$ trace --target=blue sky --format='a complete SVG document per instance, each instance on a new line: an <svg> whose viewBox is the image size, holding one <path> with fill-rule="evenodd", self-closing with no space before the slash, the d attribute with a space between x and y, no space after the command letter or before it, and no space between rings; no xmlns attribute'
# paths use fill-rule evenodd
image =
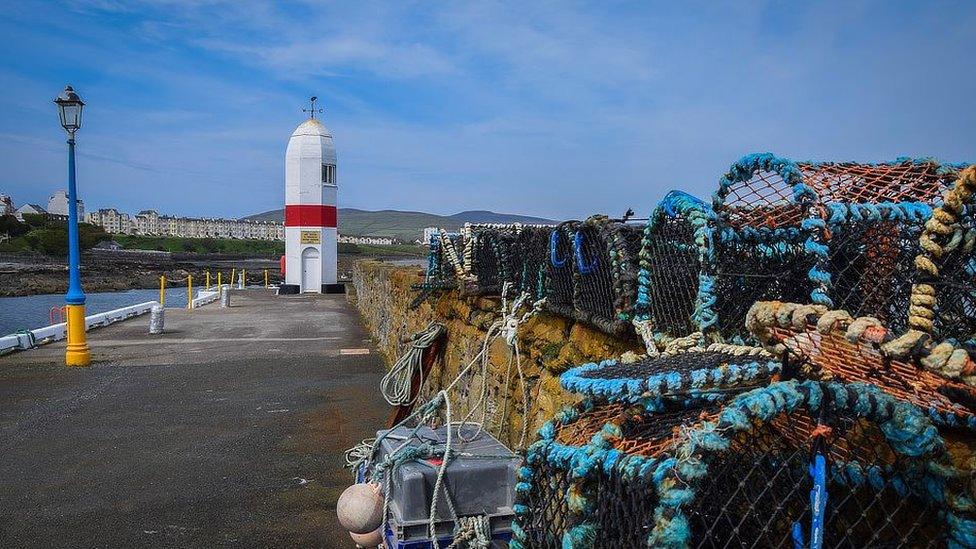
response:
<svg viewBox="0 0 976 549"><path fill-rule="evenodd" d="M976 159L972 130L976 125L976 2L511 2L390 2L129 1L5 2L0 22L0 191L22 202L43 202L65 179L64 143L52 100L66 82L74 85L88 103L79 140L79 189L89 208L114 206L130 212L149 207L176 214L238 216L281 207L283 199L283 155L289 134L304 117L300 110L309 94L321 97L340 155L340 205L370 209L394 208L446 213L478 208L567 219L599 212L618 214L630 207L644 214L672 187L708 196L729 164L746 152L767 151L800 159L879 161L910 154L959 161Z"/></svg>

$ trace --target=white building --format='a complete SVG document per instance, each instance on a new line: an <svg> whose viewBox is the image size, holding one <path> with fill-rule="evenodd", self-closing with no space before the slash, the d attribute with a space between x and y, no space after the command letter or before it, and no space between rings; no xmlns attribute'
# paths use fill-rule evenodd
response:
<svg viewBox="0 0 976 549"><path fill-rule="evenodd" d="M420 243L424 245L430 244L432 240L437 239L439 235L439 229L436 227L427 227L423 229L423 235L422 239Z"/></svg>
<svg viewBox="0 0 976 549"><path fill-rule="evenodd" d="M49 197L47 208L47 212L53 215L68 216L68 196L66 190L59 190ZM80 199L76 199L78 220L85 220L84 202Z"/></svg>
<svg viewBox="0 0 976 549"><path fill-rule="evenodd" d="M133 221L128 214L120 212L113 208L103 208L89 213L87 220L89 224L102 227L105 232L111 234L133 234Z"/></svg>
<svg viewBox="0 0 976 549"><path fill-rule="evenodd" d="M133 234L153 236L171 236L189 238L226 238L272 240L283 241L285 236L284 225L278 222L241 220L214 218L197 218L160 215L155 209L144 210L132 217L113 208L107 208L89 214L88 222L102 227L106 232L114 234Z"/></svg>
<svg viewBox="0 0 976 549"><path fill-rule="evenodd" d="M313 106L312 116L296 128L289 140L285 158L285 281L278 293L327 292L340 292L344 289L337 282L337 158L332 134L321 121L315 118Z"/></svg>
<svg viewBox="0 0 976 549"><path fill-rule="evenodd" d="M34 204L26 204L15 210L14 216L20 221L24 221L24 215L29 214L46 215L47 213L44 208L38 205Z"/></svg>
<svg viewBox="0 0 976 549"><path fill-rule="evenodd" d="M391 245L399 243L396 238L388 237L359 236L343 235L339 234L338 237L338 242L341 243L360 244L367 245Z"/></svg>

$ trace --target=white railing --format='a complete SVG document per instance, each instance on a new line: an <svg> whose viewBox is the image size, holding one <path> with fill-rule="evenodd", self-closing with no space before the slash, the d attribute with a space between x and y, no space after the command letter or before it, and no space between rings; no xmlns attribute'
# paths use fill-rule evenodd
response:
<svg viewBox="0 0 976 549"><path fill-rule="evenodd" d="M0 355L19 350L30 349L40 345L65 339L66 335L66 324L64 322L32 330L25 330L21 332L0 337ZM149 313L153 307L159 305L159 301L150 301L91 315L85 317L86 331L96 328L112 324ZM193 308L199 307L215 302L219 299L220 294L219 290L200 290L192 302Z"/></svg>
<svg viewBox="0 0 976 549"><path fill-rule="evenodd" d="M66 335L66 323L59 323L53 325L0 337L0 354L17 350L29 349L39 345L64 339ZM85 317L86 331L118 322L150 312L153 306L159 304L156 300L142 303L88 316Z"/></svg>

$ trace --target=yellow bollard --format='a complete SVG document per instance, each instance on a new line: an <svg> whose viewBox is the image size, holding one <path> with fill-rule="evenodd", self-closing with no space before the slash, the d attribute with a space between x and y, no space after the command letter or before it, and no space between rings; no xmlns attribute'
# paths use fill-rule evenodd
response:
<svg viewBox="0 0 976 549"><path fill-rule="evenodd" d="M166 279L165 275L160 275L160 284L159 301L161 306L165 306L165 289Z"/></svg>
<svg viewBox="0 0 976 549"><path fill-rule="evenodd" d="M91 361L91 354L86 339L85 309L85 305L81 304L70 304L66 306L67 321L66 325L67 337L67 342L65 358L67 366L89 366Z"/></svg>
<svg viewBox="0 0 976 549"><path fill-rule="evenodd" d="M236 282L236 268L233 268L229 284L232 288Z"/></svg>
<svg viewBox="0 0 976 549"><path fill-rule="evenodd" d="M243 289L246 285L246 271L242 268L241 274L241 278L239 288Z"/></svg>
<svg viewBox="0 0 976 549"><path fill-rule="evenodd" d="M269 285L268 280L268 271L266 268L264 271L264 287L267 288L268 288Z"/></svg>
<svg viewBox="0 0 976 549"><path fill-rule="evenodd" d="M217 288L218 292L219 292L222 286L221 279L222 274L221 271L218 271L217 276Z"/></svg>
<svg viewBox="0 0 976 549"><path fill-rule="evenodd" d="M187 302L187 309L193 309L192 302L192 275L188 275L187 280L188 293Z"/></svg>
<svg viewBox="0 0 976 549"><path fill-rule="evenodd" d="M210 283L210 272L208 269L206 272L206 290L209 291L211 286Z"/></svg>

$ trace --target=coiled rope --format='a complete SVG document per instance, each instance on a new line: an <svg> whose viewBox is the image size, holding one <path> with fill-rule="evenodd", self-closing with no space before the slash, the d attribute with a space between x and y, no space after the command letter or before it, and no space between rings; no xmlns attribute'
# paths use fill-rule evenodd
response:
<svg viewBox="0 0 976 549"><path fill-rule="evenodd" d="M972 206L972 201L976 191L976 166L971 166L961 172L955 184L944 196L944 204L933 211L919 240L921 251L915 259L915 265L920 275L920 282L912 286L909 311L909 326L914 330L928 334L933 332L937 299L935 287L929 282L940 277L939 264L946 253L961 246L969 253L973 248L976 237L971 230L964 233L959 223L967 205Z"/></svg>
<svg viewBox="0 0 976 549"><path fill-rule="evenodd" d="M418 387L422 387L424 383L422 361L424 351L446 333L446 329L441 323L431 322L425 329L415 334L408 341L411 345L398 359L387 374L381 379L380 388L386 402L392 406L408 406L414 404L418 398L420 391L411 397L411 385L415 374L420 376Z"/></svg>

